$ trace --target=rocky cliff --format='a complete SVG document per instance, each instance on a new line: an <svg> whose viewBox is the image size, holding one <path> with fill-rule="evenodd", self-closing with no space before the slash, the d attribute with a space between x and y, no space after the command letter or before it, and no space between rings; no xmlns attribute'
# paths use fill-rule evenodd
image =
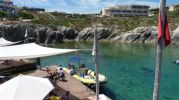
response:
<svg viewBox="0 0 179 100"><path fill-rule="evenodd" d="M95 29L91 27L85 28L81 31L79 32L72 28L61 26L42 26L31 24L23 24L17 23L19 24L4 25L0 26L0 35L4 37L4 38L8 40L13 41L23 40L25 35L25 31L27 30L28 36L31 42L50 43L60 43L66 41L89 41L93 40L94 34L94 32L97 32L99 42L100 41L105 41L124 42L139 42L143 43L148 42L156 42L157 32L157 28L156 26L146 27L138 27L133 30L126 32L121 32L119 27L109 28L100 27ZM171 36L174 43L175 43L179 42L179 27L172 31L171 32Z"/></svg>
<svg viewBox="0 0 179 100"><path fill-rule="evenodd" d="M31 24L12 24L10 25L4 25L0 26L0 36L1 36L10 41L16 41L23 40L25 39L26 29L29 38L31 42L50 43L60 43L66 40L75 40L78 35L78 32L75 30L71 28L60 26L39 26Z"/></svg>

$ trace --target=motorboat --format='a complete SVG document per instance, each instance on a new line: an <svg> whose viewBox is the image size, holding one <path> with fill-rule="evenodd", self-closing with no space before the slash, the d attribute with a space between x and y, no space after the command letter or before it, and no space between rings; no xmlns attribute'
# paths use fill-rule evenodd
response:
<svg viewBox="0 0 179 100"><path fill-rule="evenodd" d="M73 69L75 68L66 67L64 68L63 69L63 70L70 74L76 79L78 80L84 84L89 85L95 85L96 83L96 76L95 72L87 68L77 68ZM100 74L99 75L99 84L101 85L107 83L107 79L104 75Z"/></svg>

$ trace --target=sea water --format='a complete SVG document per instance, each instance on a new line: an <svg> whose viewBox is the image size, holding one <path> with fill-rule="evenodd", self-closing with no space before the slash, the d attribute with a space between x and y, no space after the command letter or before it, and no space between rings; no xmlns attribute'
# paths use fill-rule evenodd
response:
<svg viewBox="0 0 179 100"><path fill-rule="evenodd" d="M100 73L104 75L108 78L106 85L100 88L102 93L108 96L113 100L152 100L153 87L154 81L155 72L156 58L156 44L139 44L117 43L99 43L99 61ZM179 100L179 65L172 63L175 59L179 58L179 46L175 45L172 45L166 48L165 48L162 62L161 75L160 98L160 100ZM69 53L55 56L42 58L42 65L44 66L56 64L66 66L71 56L75 56L78 52L72 52L74 53ZM51 45L50 47L61 48L73 48L86 49L92 49L94 43L85 42L87 43L67 43L55 45ZM78 51L80 57L84 59L81 63L85 63L89 69L95 70L94 63L92 54L91 50L85 51Z"/></svg>

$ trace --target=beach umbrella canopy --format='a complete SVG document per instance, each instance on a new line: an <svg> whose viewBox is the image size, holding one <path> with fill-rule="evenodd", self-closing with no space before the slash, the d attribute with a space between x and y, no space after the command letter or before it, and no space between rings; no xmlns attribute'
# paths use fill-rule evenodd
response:
<svg viewBox="0 0 179 100"><path fill-rule="evenodd" d="M0 85L0 100L43 100L44 97L54 88L53 86L48 79L44 78L29 76L24 75L20 75Z"/></svg>
<svg viewBox="0 0 179 100"><path fill-rule="evenodd" d="M99 100L111 100L111 99L104 95L105 94L100 94L99 96Z"/></svg>
<svg viewBox="0 0 179 100"><path fill-rule="evenodd" d="M21 42L22 41L12 42L7 40L3 38L0 38L0 47L8 46L11 45L16 44Z"/></svg>
<svg viewBox="0 0 179 100"><path fill-rule="evenodd" d="M29 44L14 45L12 46L0 47L0 60L18 59L28 59L35 58L44 57L56 55L63 54L71 52L79 51L76 49L63 49L51 48L38 45L34 43L27 43Z"/></svg>

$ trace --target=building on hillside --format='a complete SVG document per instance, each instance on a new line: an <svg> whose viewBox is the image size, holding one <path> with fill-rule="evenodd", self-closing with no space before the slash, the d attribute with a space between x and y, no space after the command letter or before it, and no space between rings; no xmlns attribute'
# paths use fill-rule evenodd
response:
<svg viewBox="0 0 179 100"><path fill-rule="evenodd" d="M104 8L102 11L102 16L105 17L115 17L122 16L126 17L139 16L148 16L148 14L150 6L142 5L116 5L116 6Z"/></svg>
<svg viewBox="0 0 179 100"><path fill-rule="evenodd" d="M179 11L179 4L175 5L169 6L169 10L167 10L171 12L174 11Z"/></svg>
<svg viewBox="0 0 179 100"><path fill-rule="evenodd" d="M45 9L41 8L31 8L27 7L23 7L22 6L21 11L26 12L40 12L38 13L42 12L45 12Z"/></svg>
<svg viewBox="0 0 179 100"><path fill-rule="evenodd" d="M13 13L15 12L15 6L14 6L12 1L10 0L0 0L0 11L3 11Z"/></svg>

